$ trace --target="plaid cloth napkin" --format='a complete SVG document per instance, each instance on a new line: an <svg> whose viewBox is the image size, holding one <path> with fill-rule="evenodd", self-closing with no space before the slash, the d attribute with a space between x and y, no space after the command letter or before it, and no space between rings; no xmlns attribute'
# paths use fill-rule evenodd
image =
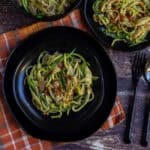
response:
<svg viewBox="0 0 150 150"><path fill-rule="evenodd" d="M16 122L8 109L7 105L2 95L2 86L0 86L0 150L31 150L50 150L55 145L59 143L53 143L49 141L43 141L32 137L23 131L20 127ZM85 31L88 31L87 27L86 27L82 18L79 10L75 10L67 16L57 21L51 22L39 22L30 26L20 29L16 29L16 30L1 34L0 37L0 83L2 83L3 74L3 70L5 66L5 64L9 55L16 45L26 38L30 36L32 34L39 31L52 26L73 26L73 27L81 29ZM118 97L117 96L115 104L110 115L107 120L103 125L100 130L105 130L113 127L117 124L121 123L125 118L125 114L122 106Z"/></svg>

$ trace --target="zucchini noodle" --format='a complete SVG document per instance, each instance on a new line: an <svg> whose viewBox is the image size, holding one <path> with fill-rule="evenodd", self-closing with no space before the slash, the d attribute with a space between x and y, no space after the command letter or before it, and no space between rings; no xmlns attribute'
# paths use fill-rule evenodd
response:
<svg viewBox="0 0 150 150"><path fill-rule="evenodd" d="M112 47L117 41L124 41L130 45L128 46L131 46L136 45L145 41L146 41L146 37L148 33L150 30L150 1L148 0L96 0L93 4L93 9L94 13L93 16L93 20L100 25L104 26L105 28L103 32L108 36L110 36L114 39L112 43Z"/></svg>
<svg viewBox="0 0 150 150"><path fill-rule="evenodd" d="M30 66L26 69L26 76L25 83L27 83L30 92L32 96L32 101L36 108L46 115L50 115L51 118L62 118L63 113L70 114L70 111L77 112L84 108L90 101L94 100L94 94L92 89L93 81L99 77L93 77L91 70L89 69L89 65L83 57L79 54L73 51L70 53L66 53L62 54L57 52L52 55L50 55L47 51L43 51L39 56L37 60L37 64Z"/></svg>
<svg viewBox="0 0 150 150"><path fill-rule="evenodd" d="M20 5L23 6L26 11L31 13L33 15L39 18L43 17L44 16L52 16L64 14L64 13L69 6L70 8L70 5L76 0L19 0Z"/></svg>

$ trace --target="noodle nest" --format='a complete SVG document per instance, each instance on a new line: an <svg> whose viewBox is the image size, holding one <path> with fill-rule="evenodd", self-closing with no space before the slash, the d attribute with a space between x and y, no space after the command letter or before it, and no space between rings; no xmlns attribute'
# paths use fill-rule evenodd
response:
<svg viewBox="0 0 150 150"><path fill-rule="evenodd" d="M93 76L88 64L84 58L79 54L73 51L70 53L66 53L62 54L57 52L51 55L47 51L43 51L39 56L37 60L37 64L30 66L26 69L26 77L25 82L27 85L32 96L32 101L36 108L46 115L50 115L51 118L62 118L63 113L70 114L70 111L77 112L84 108L88 103L94 100L94 93L92 89L93 81L98 79L98 77Z"/></svg>

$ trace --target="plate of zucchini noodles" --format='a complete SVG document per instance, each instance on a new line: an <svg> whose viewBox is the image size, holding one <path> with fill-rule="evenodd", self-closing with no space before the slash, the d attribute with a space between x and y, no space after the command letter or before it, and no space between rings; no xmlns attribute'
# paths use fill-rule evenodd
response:
<svg viewBox="0 0 150 150"><path fill-rule="evenodd" d="M58 141L72 141L82 139L87 137L100 128L100 127L107 118L112 108L115 101L117 84L115 71L109 58L103 49L97 41L87 33L77 29L69 27L51 27L33 35L27 39L16 48L8 59L4 75L3 84L3 93L8 104L17 121L18 121L24 130L33 136L42 139Z"/></svg>
<svg viewBox="0 0 150 150"><path fill-rule="evenodd" d="M149 42L150 36L149 37L150 25L150 1L148 0L86 0L85 8L84 13L87 21L92 30L104 45L115 48L121 50L130 51L135 50L139 50L147 46Z"/></svg>
<svg viewBox="0 0 150 150"><path fill-rule="evenodd" d="M52 21L60 18L67 14L73 9L79 5L80 1L81 0L11 0L13 1L15 6L16 6L21 9L24 13L24 14L32 16L37 19L47 20Z"/></svg>

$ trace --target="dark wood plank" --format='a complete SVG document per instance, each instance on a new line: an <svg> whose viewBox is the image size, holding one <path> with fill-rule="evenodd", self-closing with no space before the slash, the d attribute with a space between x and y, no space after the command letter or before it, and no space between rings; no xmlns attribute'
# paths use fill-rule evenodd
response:
<svg viewBox="0 0 150 150"><path fill-rule="evenodd" d="M13 6L11 0L0 0L0 33L5 32L11 30L13 30L17 28L31 24L34 22L35 22L35 20L28 17L21 13L20 12L17 8Z"/></svg>
<svg viewBox="0 0 150 150"><path fill-rule="evenodd" d="M136 116L134 124L134 133L133 144L128 145L123 142L123 135L125 127L125 122L124 122L117 126L104 132L96 132L95 134L88 138L84 140L70 144L67 144L63 146L53 148L56 150L101 150L105 149L118 150L131 150L138 149L136 150L150 149L150 144L148 148L143 148L139 143L141 135L141 131L142 127L144 107L146 96L150 96L148 88L144 80L145 79L141 79L139 85L137 96L136 112ZM118 94L121 98L121 101L125 110L126 113L127 111L128 105L132 95L131 69L131 57L132 59L134 53L128 53L118 51L106 50L109 55L113 63L116 70L118 82ZM1 33L21 27L31 24L36 21L32 19L27 17L22 14L21 15L17 9L13 6L10 0L0 0L0 33ZM147 53L149 54L148 48L146 49Z"/></svg>

